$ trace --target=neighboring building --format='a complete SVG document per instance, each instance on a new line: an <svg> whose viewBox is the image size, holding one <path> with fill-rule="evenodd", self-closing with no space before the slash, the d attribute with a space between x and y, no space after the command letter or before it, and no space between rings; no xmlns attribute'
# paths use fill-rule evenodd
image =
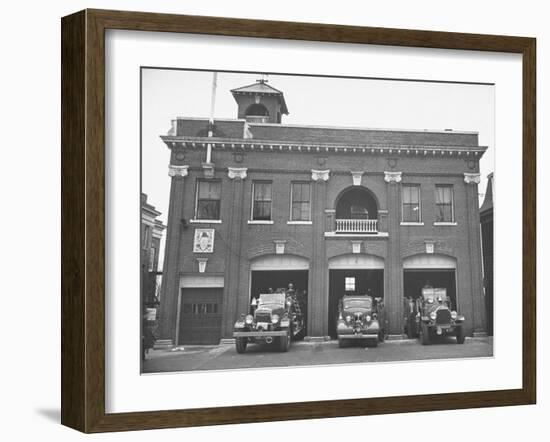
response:
<svg viewBox="0 0 550 442"><path fill-rule="evenodd" d="M233 325L239 314L248 312L251 299L270 288L287 287L291 281L296 289L307 290L307 339L334 338L338 299L346 293L371 293L384 298L388 313L390 334L398 338L404 334L404 297L417 297L425 283L446 288L455 306L466 318L467 334L483 334L486 328L483 296L478 197L479 161L487 147L479 146L477 132L372 129L289 125L282 124L282 116L289 112L282 92L262 81L231 91L237 103L237 120L217 119L212 127L206 118L177 118L163 140L171 152L169 168L171 187L161 306L160 336L164 344L215 343L232 336ZM338 112L334 103L320 108L319 112ZM206 163L207 150L212 149L212 163Z"/></svg>
<svg viewBox="0 0 550 442"><path fill-rule="evenodd" d="M162 273L158 268L160 247L163 232L166 228L161 221L156 218L162 214L156 208L147 202L147 195L143 193L141 195L141 261L142 283L142 302L144 308L157 308L159 305L158 289Z"/></svg>
<svg viewBox="0 0 550 442"><path fill-rule="evenodd" d="M484 274L483 277L485 293L485 303L487 318L487 333L492 336L493 334L493 308L494 304L493 297L493 211L493 173L488 175L488 181L485 195L483 203L480 209L481 234L483 263Z"/></svg>

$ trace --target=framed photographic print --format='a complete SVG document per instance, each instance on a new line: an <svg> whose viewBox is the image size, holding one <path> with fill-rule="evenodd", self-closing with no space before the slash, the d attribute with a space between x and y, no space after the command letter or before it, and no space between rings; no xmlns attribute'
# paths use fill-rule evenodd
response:
<svg viewBox="0 0 550 442"><path fill-rule="evenodd" d="M62 423L85 432L96 432L529 404L536 401L535 242L535 40L531 38L94 10L85 10L62 19Z"/></svg>

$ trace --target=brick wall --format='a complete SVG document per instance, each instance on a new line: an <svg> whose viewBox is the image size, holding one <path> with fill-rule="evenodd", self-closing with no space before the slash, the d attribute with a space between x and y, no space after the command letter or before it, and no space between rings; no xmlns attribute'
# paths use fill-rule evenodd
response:
<svg viewBox="0 0 550 442"><path fill-rule="evenodd" d="M183 216L188 222L181 232L180 257L177 266L180 274L198 272L197 257L208 257L207 273L224 274L229 260L238 260L238 293L225 293L225 303L233 296L237 296L236 308L246 308L248 300L250 260L260 256L275 253L275 240L286 240L285 253L294 254L308 258L312 262L320 259L325 267L330 257L352 252L350 238L325 238L314 234L317 223L325 223L325 209L334 209L339 195L353 184L351 171L364 171L361 185L369 189L377 200L379 210L388 210L388 184L384 179L384 171L402 171L402 183L419 184L421 189L421 208L423 225L407 226L399 225L399 234L390 234L388 238L364 239L363 251L388 259L389 245L398 240L396 261L399 269L403 258L425 252L425 240L435 242L435 252L450 255L457 260L457 290L460 310L467 318L467 333L474 331L473 317L476 297L482 296L471 272L481 272L481 268L472 268L470 260L480 245L474 241L479 224L471 223L477 210L477 200L474 207L467 190L472 184L464 184L464 172L475 173L479 170L478 161L470 158L443 155L395 156L350 153L344 154L325 154L271 150L242 151L238 149L213 149L212 160L215 165L215 178L222 181L221 224L199 224L189 223L195 216L195 196L197 180L204 178L202 166L206 154L204 148L186 149L173 147L171 157L172 164L190 166L181 194L173 194L173 198L183 199ZM295 181L310 181L313 190L314 183L311 179L311 169L330 170L330 177L323 190L324 199L312 211L312 225L289 225L290 213L290 182ZM250 225L253 184L255 180L272 180L272 225ZM456 226L435 226L435 184L452 184L454 191L454 209ZM192 253L195 228L213 228L215 232L214 252L207 254ZM235 207L232 183L226 172L228 167L248 167L247 176L242 184L242 207ZM235 221L240 227L240 245L231 247L227 220L236 213L241 215ZM235 318L224 318L226 338ZM388 212L388 219L401 218L400 209ZM392 278L402 278L402 270L394 271ZM315 240L323 244L322 253L314 246ZM401 297L402 293L386 293L387 296ZM397 195L401 198L400 183ZM400 200L395 207L401 208Z"/></svg>

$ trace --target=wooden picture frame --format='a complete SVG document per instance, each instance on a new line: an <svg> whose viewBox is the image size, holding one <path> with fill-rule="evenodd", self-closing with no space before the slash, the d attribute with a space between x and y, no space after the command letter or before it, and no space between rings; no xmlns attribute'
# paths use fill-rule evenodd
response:
<svg viewBox="0 0 550 442"><path fill-rule="evenodd" d="M62 18L62 342L62 424L86 432L99 432L301 419L531 404L536 402L536 143L536 42L533 38L301 23L252 20L100 10L86 10ZM523 74L523 314L522 322L523 346L522 358L523 380L521 389L372 398L281 404L107 414L105 410L105 104L105 33L106 29L114 29L332 42L514 53L522 54Z"/></svg>

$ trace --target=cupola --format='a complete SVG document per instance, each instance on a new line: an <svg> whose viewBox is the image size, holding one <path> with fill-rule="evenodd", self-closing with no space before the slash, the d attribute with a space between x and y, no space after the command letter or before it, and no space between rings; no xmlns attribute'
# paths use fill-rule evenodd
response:
<svg viewBox="0 0 550 442"><path fill-rule="evenodd" d="M288 111L283 93L279 90L267 84L268 80L264 76L252 84L231 90L232 93L238 105L238 119L245 119L250 123L267 123L280 124L282 121L282 115L287 115Z"/></svg>

